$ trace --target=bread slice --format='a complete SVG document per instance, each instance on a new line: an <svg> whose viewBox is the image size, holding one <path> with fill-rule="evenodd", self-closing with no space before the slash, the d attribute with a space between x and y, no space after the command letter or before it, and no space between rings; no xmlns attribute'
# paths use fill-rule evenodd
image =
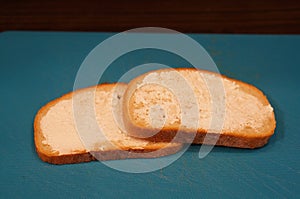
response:
<svg viewBox="0 0 300 199"><path fill-rule="evenodd" d="M265 95L257 88L249 84L214 73L201 70L183 68L181 69L163 69L149 72L131 80L125 93L123 102L124 120L125 129L133 136L138 137L142 137L154 141L171 141L179 130L180 136L175 137L177 142L192 142L196 144L220 145L224 146L244 148L256 148L265 145L274 132L275 126L275 118L273 110Z"/></svg>
<svg viewBox="0 0 300 199"><path fill-rule="evenodd" d="M159 142L155 143L144 140L129 137L120 130L115 116L121 116L120 108L119 103L122 99L123 94L127 87L125 84L106 84L83 89L65 95L55 100L50 102L39 110L34 121L34 139L37 153L42 160L54 164L61 164L85 162L91 161L96 159L101 160L110 160L130 158L152 158L171 154L176 152L181 149L182 145L177 143L167 143Z"/></svg>

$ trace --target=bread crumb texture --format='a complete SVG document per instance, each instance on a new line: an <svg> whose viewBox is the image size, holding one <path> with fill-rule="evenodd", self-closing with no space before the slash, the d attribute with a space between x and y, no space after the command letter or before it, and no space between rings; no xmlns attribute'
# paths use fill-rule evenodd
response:
<svg viewBox="0 0 300 199"><path fill-rule="evenodd" d="M118 87L115 93L101 88L96 90L96 94L94 94L95 89L90 89L83 92L76 92L71 98L63 100L59 100L55 105L50 108L41 120L41 127L44 138L41 144L51 146L53 153L58 153L59 155L68 154L75 154L78 152L87 150L90 151L104 151L127 148L136 149L141 149L150 143L149 141L137 139L128 136L121 131L116 121L116 117L122 117L121 110L118 101L122 100L121 96L123 95L126 86Z"/></svg>
<svg viewBox="0 0 300 199"><path fill-rule="evenodd" d="M160 128L164 127L169 128L176 127L184 125L193 130L198 129L205 129L222 133L229 132L238 132L248 134L257 134L266 132L273 124L269 124L273 117L273 109L263 94L253 86L212 73L193 70L179 70L165 71L163 70L146 74L138 84L130 99L130 110L134 123L150 128ZM190 127L199 122L195 129ZM185 124L182 123L184 117L185 119Z"/></svg>

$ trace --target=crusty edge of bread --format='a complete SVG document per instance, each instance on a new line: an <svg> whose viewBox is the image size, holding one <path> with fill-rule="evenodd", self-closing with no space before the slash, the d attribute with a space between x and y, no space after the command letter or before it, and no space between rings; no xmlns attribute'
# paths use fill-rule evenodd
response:
<svg viewBox="0 0 300 199"><path fill-rule="evenodd" d="M95 160L102 160L100 161L132 158L154 158L172 154L178 152L182 147L182 145L177 145L167 146L163 148L159 148L154 146L148 145L141 149L133 149L129 147L125 149L121 150L113 150L102 152L92 152L90 153L85 150L77 152L73 154L66 154L60 155L56 152L51 152L51 146L46 146L41 143L46 138L44 138L40 124L41 120L52 106L56 105L59 101L64 100L70 99L75 92L70 92L48 103L39 110L34 120L34 137L35 149L40 159L46 162L54 164L69 164L85 162L89 162ZM99 85L90 87L77 90L76 92L83 92L90 89L94 89L109 85L110 86L115 86L116 84L101 84ZM159 149L159 151L155 151ZM117 83L122 84L124 83Z"/></svg>
<svg viewBox="0 0 300 199"><path fill-rule="evenodd" d="M263 146L267 143L269 139L274 133L276 125L275 116L273 110L270 120L272 127L269 131L257 134L238 134L234 132L222 132L222 134L209 133L209 135L205 129L198 129L197 132L189 132L189 130L184 130L180 132L181 136L178 136L175 141L185 143L204 144L204 139L207 135L209 137L205 139L205 144L213 144L221 146L235 147L240 148L258 148ZM171 141L175 136L178 130L178 129L163 128L159 130L154 129L146 127L142 127L137 124L133 121L129 112L129 106L130 98L136 89L136 86L139 81L142 81L145 76L151 73L156 72L168 71L171 69L159 69L161 70L151 71L146 73L134 79L129 82L128 87L124 94L123 102L124 124L127 131L130 132L130 136L140 137L144 137L151 141ZM245 89L253 95L260 99L263 104L266 105L270 104L267 98L261 90L250 84L237 80L228 77L223 75L208 71L191 68L177 68L173 70L187 70L202 71L200 72L216 75L234 82L238 84L244 86L241 88ZM149 137L146 135L152 135L154 131L157 132L154 136ZM217 141L212 138L219 136Z"/></svg>

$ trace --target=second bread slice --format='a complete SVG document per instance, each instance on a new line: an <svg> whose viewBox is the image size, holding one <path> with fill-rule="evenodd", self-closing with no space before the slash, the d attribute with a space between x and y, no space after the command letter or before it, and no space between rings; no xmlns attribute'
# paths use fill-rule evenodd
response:
<svg viewBox="0 0 300 199"><path fill-rule="evenodd" d="M266 144L274 132L275 126L275 119L273 109L264 94L257 88L249 84L210 72L187 68L185 69L165 69L149 72L134 79L130 82L124 96L123 104L124 112L124 122L126 130L131 133L132 136L143 137L150 140L159 141L171 141L176 135L177 131L180 131L181 135L177 141L182 142L192 142L198 144L214 144L224 146L247 148L253 148L260 147ZM208 139L204 140L207 135Z"/></svg>
<svg viewBox="0 0 300 199"><path fill-rule="evenodd" d="M40 158L44 161L55 164L61 164L85 162L95 160L95 156L99 160L112 160L130 158L151 158L158 157L175 153L181 149L182 145L177 143L152 142L130 137L120 130L117 118L123 114L119 109L119 104L123 97L123 94L127 87L125 84L105 84L87 88L67 94L49 103L40 109L35 119L34 126L34 137L36 150Z"/></svg>

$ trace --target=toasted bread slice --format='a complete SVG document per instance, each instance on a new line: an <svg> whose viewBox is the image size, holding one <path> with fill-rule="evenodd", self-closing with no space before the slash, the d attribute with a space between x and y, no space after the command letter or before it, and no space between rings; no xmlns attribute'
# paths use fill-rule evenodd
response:
<svg viewBox="0 0 300 199"><path fill-rule="evenodd" d="M145 140L137 139L128 136L120 130L118 123L115 117L117 115L121 116L119 103L122 99L123 94L127 87L125 84L105 84L79 90L65 95L49 103L40 109L36 116L34 123L34 137L36 150L40 158L44 161L55 164L61 164L85 162L91 161L96 159L101 160L110 160L130 158L152 158L171 154L176 152L181 149L182 145L177 143L150 142Z"/></svg>
<svg viewBox="0 0 300 199"><path fill-rule="evenodd" d="M191 142L197 144L205 144L244 148L256 148L265 145L273 134L276 124L273 109L266 97L260 90L249 84L223 76L219 74L201 70L183 68L181 69L163 69L149 72L131 80L125 93L123 102L124 122L125 128L132 136L139 137L154 141L169 141L173 139L178 131L182 134L175 140L179 142Z"/></svg>

